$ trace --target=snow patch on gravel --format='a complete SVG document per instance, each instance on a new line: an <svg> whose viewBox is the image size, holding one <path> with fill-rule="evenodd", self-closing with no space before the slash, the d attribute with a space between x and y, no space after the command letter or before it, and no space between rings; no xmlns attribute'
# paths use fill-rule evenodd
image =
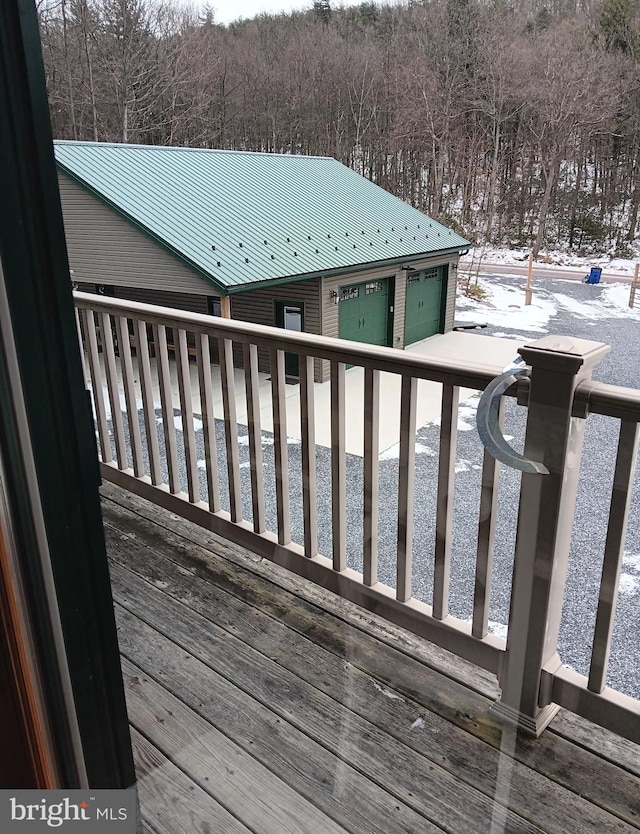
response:
<svg viewBox="0 0 640 834"><path fill-rule="evenodd" d="M623 557L623 564L626 566L636 570L640 573L640 553L631 553L625 550Z"/></svg>
<svg viewBox="0 0 640 834"><path fill-rule="evenodd" d="M493 337L498 338L509 339L520 342L524 341L525 342L531 341L531 337L528 335L514 333L494 332L492 335Z"/></svg>
<svg viewBox="0 0 640 834"><path fill-rule="evenodd" d="M636 596L640 590L640 577L627 573L620 574L619 591L620 596Z"/></svg>
<svg viewBox="0 0 640 834"><path fill-rule="evenodd" d="M178 414L179 415L174 415L174 425L177 430L183 432L183 427L182 416ZM203 423L200 419L193 417L193 423L194 431L200 431L203 427ZM161 422L161 418L155 418L160 422Z"/></svg>
<svg viewBox="0 0 640 834"><path fill-rule="evenodd" d="M574 315L584 319L596 321L608 318L630 318L640 320L640 297L637 306L632 309L628 307L630 289L628 285L618 284L611 284L603 287L599 298L590 301L584 302L562 294L553 293L554 298L558 301L560 306Z"/></svg>
<svg viewBox="0 0 640 834"><path fill-rule="evenodd" d="M546 333L549 320L557 313L557 305L545 297L534 297L534 302L528 306L524 305L525 296L524 287L518 288L482 280L480 284L487 294L486 300L478 301L465 297L459 297L457 302L456 321L465 322L476 322L504 328L533 332Z"/></svg>
<svg viewBox="0 0 640 834"><path fill-rule="evenodd" d="M489 632L495 636L505 639L507 638L508 629L507 625L496 621L489 620L488 625Z"/></svg>
<svg viewBox="0 0 640 834"><path fill-rule="evenodd" d="M603 288L602 299L603 303L612 311L616 311L618 316L622 318L630 318L640 320L640 294L637 290L634 308L629 308L630 286L627 284L608 284Z"/></svg>
<svg viewBox="0 0 640 834"><path fill-rule="evenodd" d="M591 324L607 319L618 318L640 320L640 297L632 310L628 305L630 288L628 284L607 284L594 287L594 299L583 300L561 293L546 290L534 292L532 305L525 306L524 279L521 286L506 285L495 279L483 278L478 283L486 293L486 298L480 302L462 295L457 298L456 321L477 323L502 328L494 336L500 338L531 340L522 331L533 333L548 333L550 320L560 311L564 311ZM504 330L517 331L509 333Z"/></svg>
<svg viewBox="0 0 640 834"><path fill-rule="evenodd" d="M379 455L379 460L390 460L399 458L399 444L395 444L384 451ZM438 453L431 448L416 442L415 447L415 454L424 454L430 457L436 457Z"/></svg>

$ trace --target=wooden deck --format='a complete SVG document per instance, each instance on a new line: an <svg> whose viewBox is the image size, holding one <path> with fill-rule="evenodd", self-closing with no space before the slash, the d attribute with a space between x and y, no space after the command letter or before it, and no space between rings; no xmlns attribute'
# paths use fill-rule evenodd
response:
<svg viewBox="0 0 640 834"><path fill-rule="evenodd" d="M247 832L258 834L397 834L533 832L627 832L640 828L640 748L563 711L539 740L518 738L498 725L488 712L498 688L491 676L365 612L124 491L105 484L103 509L125 682L145 830L161 834Z"/></svg>

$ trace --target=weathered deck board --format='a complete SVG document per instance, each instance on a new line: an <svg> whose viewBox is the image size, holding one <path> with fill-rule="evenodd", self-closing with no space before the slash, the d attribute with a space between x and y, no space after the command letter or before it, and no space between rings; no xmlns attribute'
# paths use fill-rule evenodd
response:
<svg viewBox="0 0 640 834"><path fill-rule="evenodd" d="M490 831L508 805L505 831L621 832L637 830L640 817L639 748L567 713L561 714L541 739L511 738L487 712L497 689L493 677L458 659L214 536L114 487L105 486L104 512L116 594L127 610L119 612L124 654L179 699L183 709L194 708L205 725L219 721L219 728L250 756L350 832ZM237 709L250 702L251 727L266 727L267 741L278 740L275 773L269 744L235 723L226 706L210 696L211 683L219 694L231 686ZM339 803L325 785L334 783L348 797ZM166 754L160 735L143 732ZM312 779L299 771L311 766ZM228 678L222 682L210 667ZM126 631L138 633L134 643Z"/></svg>
<svg viewBox="0 0 640 834"><path fill-rule="evenodd" d="M130 722L207 793L215 792L216 799L249 828L269 834L344 834L344 829L320 811L205 720L128 661L123 659L123 673Z"/></svg>
<svg viewBox="0 0 640 834"><path fill-rule="evenodd" d="M116 608L122 654L216 728L224 728L225 734L303 796L354 834L417 834L440 834L443 829L433 825L385 791L374 786L356 770L303 733L291 727L283 728L283 720L261 705L189 654L177 649L171 641L124 609Z"/></svg>
<svg viewBox="0 0 640 834"><path fill-rule="evenodd" d="M603 728L572 713L562 709L554 720L552 732L591 752L596 754L599 758L609 762L627 771L636 777L640 777L640 747L632 742L622 738Z"/></svg>
<svg viewBox="0 0 640 834"><path fill-rule="evenodd" d="M131 733L135 764L138 778L138 791L142 813L157 834L236 834L252 834L249 830L166 758L161 752L132 727Z"/></svg>
<svg viewBox="0 0 640 834"><path fill-rule="evenodd" d="M422 642L408 632L346 600L341 599L227 540L209 531L166 511L135 495L104 481L100 491L106 500L104 507L111 505L131 511L136 525L140 518L152 523L148 526L156 531L149 541L165 539L174 543L178 551L185 550L197 561L208 564L208 553L214 553L230 563L247 569L310 602L315 602L329 613L341 619L347 619L363 631L419 657L472 690L492 699L498 698L499 690L495 676L429 642L423 649Z"/></svg>
<svg viewBox="0 0 640 834"><path fill-rule="evenodd" d="M154 529L149 542L163 539L175 545L178 556L184 550L197 562L209 563L208 557L200 548L222 557L228 563L238 565L253 573L259 578L265 578L302 599L320 606L323 613L345 620L359 630L433 668L470 690L492 701L498 697L499 689L495 676L431 643L421 640L391 623L299 578L198 526L182 519L132 494L105 482L101 491L113 503L132 512L134 527L140 518L151 522L147 529ZM603 759L640 777L640 746L561 709L545 734L559 736L594 754L598 760Z"/></svg>
<svg viewBox="0 0 640 834"><path fill-rule="evenodd" d="M268 613L288 626L356 666L386 685L396 689L431 713L437 715L500 750L503 743L502 729L488 713L489 701L446 675L439 675L427 665L390 646L384 641L372 640L370 634L347 622L344 609L340 620L317 605L300 599L298 588L294 594L279 588L277 593L265 593L264 580L250 570L237 571L239 566L225 558L218 558L211 552L203 554L200 546L184 539L175 531L162 529L132 513L114 507L105 509L105 519L114 523L125 532L142 528L150 547L159 553L170 552L172 559L257 608ZM638 747L604 731L600 731L602 752L592 753L586 744L575 744L566 737L547 731L539 740L523 737L507 742L514 758L580 796L587 796L591 802L636 826L640 815L640 794L636 777L626 771L634 750L638 759ZM616 767L603 778L602 755L610 760L617 744L623 755L622 767ZM212 546L211 534L197 529L189 533L199 535ZM579 728L582 722L567 714L567 720ZM330 595L339 611L345 603ZM246 566L253 568L253 563L244 561ZM588 741L588 735L583 732L583 739Z"/></svg>
<svg viewBox="0 0 640 834"><path fill-rule="evenodd" d="M326 694L336 698L351 710L473 787L490 797L496 796L499 774L499 755L493 747L408 698L395 695L355 666L314 643L258 609L260 600L253 597L251 605L231 595L187 569L163 557L156 546L153 551L136 541L120 540L114 530L106 527L111 558L123 565L134 561L136 573L157 585L162 585L165 593L185 602L205 616L214 611L216 623ZM540 816L544 808L544 829L550 831L565 831L571 829L571 820L583 820L582 831L594 833L620 830L618 820L581 797L517 761L511 769L509 801L511 809L529 820ZM429 690L434 700L448 687L439 674L432 671ZM286 599L282 601L290 613L293 607ZM261 595L268 598L273 595L268 590Z"/></svg>
<svg viewBox="0 0 640 834"><path fill-rule="evenodd" d="M372 788L385 788L400 800L430 821L452 832L471 830L478 819L491 819L493 803L491 799L461 782L445 770L400 744L392 737L295 676L278 664L217 627L186 606L173 601L164 593L130 572L116 568L113 577L117 601L154 628L161 628L169 622L172 641L196 658L225 677L228 681L287 722L281 725L282 734L289 732L289 725L316 740L351 766L358 769L373 783ZM529 833L541 830L507 812L503 831ZM277 648L287 653L291 648L285 643Z"/></svg>

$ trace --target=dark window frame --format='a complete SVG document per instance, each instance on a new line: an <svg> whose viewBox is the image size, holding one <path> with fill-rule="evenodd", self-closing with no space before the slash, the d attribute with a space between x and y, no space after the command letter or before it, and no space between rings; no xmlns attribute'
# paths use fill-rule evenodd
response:
<svg viewBox="0 0 640 834"><path fill-rule="evenodd" d="M4 484L11 501L11 516L35 654L56 760L57 788L79 787L86 778L91 788L125 788L136 783L98 494L97 451L88 395L85 390L74 313L35 5L32 0L5 0L0 5L0 152L4 161L0 175L0 260L13 338L0 348L0 448L4 470ZM65 649L65 670L61 666L52 629L51 604L56 607ZM35 511L42 513L48 546L44 551L33 527ZM37 480L33 481L21 439L28 435ZM63 694L62 675L68 673L73 697L73 715ZM48 596L47 573L50 568L55 585L55 603ZM73 723L79 732L82 763L79 759ZM26 421L18 420L17 401L26 411Z"/></svg>

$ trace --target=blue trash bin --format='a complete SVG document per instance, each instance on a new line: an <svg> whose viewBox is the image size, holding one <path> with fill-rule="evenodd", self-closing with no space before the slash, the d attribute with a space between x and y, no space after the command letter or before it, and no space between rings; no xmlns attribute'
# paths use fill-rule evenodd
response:
<svg viewBox="0 0 640 834"><path fill-rule="evenodd" d="M590 284L596 284L600 282L602 272L602 268L592 267L588 276L587 277L586 282Z"/></svg>

